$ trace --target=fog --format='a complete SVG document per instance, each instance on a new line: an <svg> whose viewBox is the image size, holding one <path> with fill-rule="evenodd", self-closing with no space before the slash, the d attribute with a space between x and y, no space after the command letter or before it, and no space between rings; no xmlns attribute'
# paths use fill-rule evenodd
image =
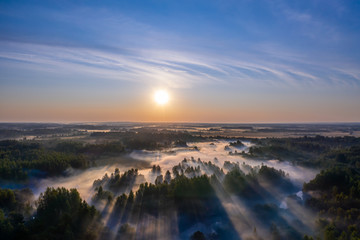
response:
<svg viewBox="0 0 360 240"><path fill-rule="evenodd" d="M266 161L260 160L252 160L244 158L238 155L229 155L230 151L234 152L235 150L239 152L243 151L247 152L252 143L244 141L244 147L238 147L229 146L230 141L220 140L219 141L207 142L188 143L188 147L174 148L169 151L164 152L158 151L135 151L129 155L135 159L139 159L151 162L151 164L160 165L164 174L166 170L171 170L174 165L176 165L185 158L189 160L192 156L196 161L199 157L204 162L210 161L222 168L225 161L236 162L240 164L245 163L253 167L263 164L276 169L280 169L288 173L291 180L301 189L304 182L306 182L314 178L318 171L316 170L293 165L290 163L285 161L271 160ZM142 173L146 176L146 170ZM226 145L229 150L225 150ZM198 150L193 149L196 146Z"/></svg>
<svg viewBox="0 0 360 240"><path fill-rule="evenodd" d="M218 140L219 141L188 143L188 147L180 147L159 151L148 151L144 150L134 151L127 156L122 156L104 159L100 161L104 165L83 170L68 169L64 176L41 179L30 185L36 197L48 187L55 187L76 188L83 199L91 203L94 192L93 181L101 178L106 174L111 175L117 167L123 173L132 168L139 168L139 174L144 176L145 181L153 183L158 175L163 174L168 170L172 173L172 168L180 163L186 166L200 167L201 173L210 175L215 173L204 164L210 161L222 169L225 161L239 163L240 169L247 173L249 166L254 167L264 165L285 171L296 188L289 191L285 191L269 186L266 181L259 181L262 190L258 193L267 201L253 202L248 202L234 196L230 197L223 189L215 189L216 193L227 216L225 219L229 219L239 238L245 238L254 236L254 226L258 235L265 236L269 234L269 226L264 225L263 220L254 214L254 209L260 209L267 204L277 206L276 221L284 222L297 231L302 232L312 231L312 220L316 218L303 205L304 197L301 191L303 183L313 179L318 171L294 165L285 161L279 161L275 159L267 161L246 159L239 155L230 155L229 152L247 152L252 143L244 141L244 146L240 147L229 146L230 141ZM146 218L139 219L137 225L138 236L153 236L174 237L174 229L166 221L176 222L176 211L174 216L150 216ZM227 224L223 216L222 219L208 219L210 224L198 223L180 232L177 228L178 235L185 238L197 230L209 234L222 224ZM100 203L95 204L98 210L102 213L103 221L115 234L118 230L120 223L112 220L111 215L114 203ZM161 173L152 172L152 165L160 165ZM137 190L138 184L134 186L133 191ZM228 171L225 167L224 174Z"/></svg>
<svg viewBox="0 0 360 240"><path fill-rule="evenodd" d="M113 172L115 168L119 168L121 173L131 168L138 168L140 173L145 177L146 181L154 183L157 175L154 175L151 171L151 165L160 165L163 176L168 169L171 173L172 168L184 159L190 159L193 157L196 161L199 157L204 163L210 161L218 166L222 168L225 161L236 162L240 164L245 163L251 166L258 166L262 164L282 170L289 174L289 177L298 188L298 192L302 189L302 184L314 178L318 171L299 166L295 166L285 161L271 160L267 161L246 159L238 155L229 155L229 151L243 151L247 152L252 143L247 142L243 142L245 146L237 148L229 145L229 141L219 140L220 141L188 143L188 147L181 147L169 149L165 151L148 151L144 150L134 151L126 157L110 158L101 161L105 166L94 167L86 170L79 170L69 169L64 176L60 177L48 178L40 180L32 185L31 188L36 196L44 191L47 187L55 187L76 188L79 192L82 198L86 200L90 200L93 193L92 185L94 180L102 178L106 173L109 175ZM199 164L189 161L186 163L190 166L196 166ZM227 145L228 150L224 150ZM206 173L205 169L201 170Z"/></svg>
<svg viewBox="0 0 360 240"><path fill-rule="evenodd" d="M57 177L53 177L42 179L30 185L30 187L36 196L45 191L47 187L64 187L68 189L72 188L76 188L80 194L83 199L90 202L93 195L94 194L93 183L95 180L100 179L106 174L110 175L117 168L122 172L123 172L131 168L146 169L145 171L150 168L150 163L139 159L134 159L126 156L124 157L118 157L102 159L101 162L106 165L101 166L89 168L85 170L81 170L69 169L65 172L65 176Z"/></svg>

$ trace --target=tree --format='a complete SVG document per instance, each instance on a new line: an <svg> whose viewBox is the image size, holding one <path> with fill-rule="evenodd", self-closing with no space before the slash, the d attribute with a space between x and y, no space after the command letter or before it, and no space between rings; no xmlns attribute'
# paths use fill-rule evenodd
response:
<svg viewBox="0 0 360 240"><path fill-rule="evenodd" d="M192 240L206 240L205 236L202 232L198 231L197 231L189 238Z"/></svg>
<svg viewBox="0 0 360 240"><path fill-rule="evenodd" d="M81 199L79 194L76 189L72 189L68 190L64 188L47 188L45 192L41 194L37 203L38 206L35 218L31 225L31 231L35 239L95 239L97 234L97 230L101 226L98 211L92 206L90 207L86 202Z"/></svg>

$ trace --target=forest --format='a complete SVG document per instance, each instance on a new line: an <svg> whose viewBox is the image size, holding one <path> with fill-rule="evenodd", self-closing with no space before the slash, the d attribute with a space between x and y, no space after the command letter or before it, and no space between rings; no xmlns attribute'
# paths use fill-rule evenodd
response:
<svg viewBox="0 0 360 240"><path fill-rule="evenodd" d="M0 140L0 239L217 239L300 239L349 240L360 239L360 138L346 137L307 136L286 138L252 138L240 137L233 139L210 136L206 137L187 132L161 131L152 131L148 129L139 135L129 132L116 134L92 133L83 139L64 140L57 138L42 140ZM44 185L43 191L37 192L38 186L31 185L33 180L39 181L51 179L71 179L72 169L84 174L110 165L109 170L94 176L89 185L90 197L82 197L83 191L76 186L66 189L60 184ZM149 163L139 168L118 165L123 157L142 158ZM295 179L293 175L305 173L310 170L315 173L304 181ZM113 166L98 160L103 158L116 159ZM98 141L88 141L94 138Z"/></svg>

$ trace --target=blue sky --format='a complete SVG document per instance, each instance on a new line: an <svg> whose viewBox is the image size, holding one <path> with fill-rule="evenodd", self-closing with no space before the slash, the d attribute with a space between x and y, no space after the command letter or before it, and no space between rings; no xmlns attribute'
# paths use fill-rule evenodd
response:
<svg viewBox="0 0 360 240"><path fill-rule="evenodd" d="M172 1L166 0L136 1L0 1L0 121L186 121L209 122L275 122L360 121L360 1L251 1ZM152 94L157 89L166 89L170 94L170 101L166 109L159 109L152 100Z"/></svg>

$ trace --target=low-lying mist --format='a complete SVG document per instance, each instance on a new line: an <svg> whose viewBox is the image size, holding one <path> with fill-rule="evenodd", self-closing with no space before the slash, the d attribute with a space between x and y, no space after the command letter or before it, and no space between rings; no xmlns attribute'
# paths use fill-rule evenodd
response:
<svg viewBox="0 0 360 240"><path fill-rule="evenodd" d="M137 169L142 181L121 192L112 191L104 185L104 191L110 191L116 197L123 193L128 194L130 190L136 192L141 182L155 183L157 181L165 181L165 176L167 171L174 175L174 168L184 173L189 178L206 174L210 176L214 174L219 181L223 181L225 174L236 166L245 174L250 174L254 170L258 171L263 165L284 171L289 181L289 187L277 186L264 179L259 178L258 185L252 188L257 197L249 199L238 197L220 187L214 186L216 197L212 204L219 202L219 208L215 215L210 215L205 219L190 220L186 214L178 218L175 207L170 207L173 211L160 212L155 215L145 213L138 216L126 216L125 219L136 224L137 236L152 236L158 239L160 235L165 239L176 237L187 238L196 231L200 230L205 234L209 235L226 230L235 239L253 239L257 236L266 236L270 234L269 224L274 223L281 227L280 231L290 231L294 233L311 232L314 217L312 213L303 206L304 197L301 191L303 183L313 179L317 172L316 170L297 166L285 161L271 160L250 160L238 155L229 154L229 152L247 152L252 143L245 141L243 146L229 146L230 141L220 140L209 142L203 142L189 143L185 146L159 151L150 151L142 150L134 151L125 156L102 158L97 161L99 166L81 170L68 169L62 177L50 177L34 181L29 185L36 197L48 187L55 187L76 188L84 200L95 205L101 213L105 225L109 230L110 239L117 239L117 233L124 222L115 215L117 206L115 202L105 201L94 202L94 194L99 193L99 188L95 186L94 181L104 179L105 174L110 178L114 177L117 171L121 174L131 169ZM173 228L171 224L178 224L179 228ZM159 170L154 170L153 165L159 166ZM186 168L191 168L190 172L186 172Z"/></svg>
<svg viewBox="0 0 360 240"><path fill-rule="evenodd" d="M64 176L47 178L39 180L35 183L31 184L31 188L36 196L43 192L48 187L64 187L68 189L72 188L76 188L79 192L83 199L89 202L91 198L94 193L92 188L94 180L102 178L105 173L110 174L117 168L122 172L127 170L131 168L143 169L147 169L151 167L151 163L147 161L138 159L131 158L130 156L123 156L119 157L113 157L105 158L101 159L99 163L101 166L89 168L85 170L81 170L69 169L65 172Z"/></svg>
<svg viewBox="0 0 360 240"><path fill-rule="evenodd" d="M263 164L276 169L280 169L288 173L290 178L298 188L298 192L302 189L302 184L314 178L318 171L315 170L293 165L285 161L271 160L267 161L246 159L240 156L229 155L229 151L247 151L249 146L252 145L248 142L244 142L245 146L238 148L229 145L229 141L220 140L222 141L188 143L188 147L179 147L162 151L150 151L142 150L134 151L127 156L103 158L100 163L102 165L98 167L94 167L84 170L67 169L65 176L42 179L30 186L36 196L44 191L47 187L55 187L76 188L85 200L89 200L93 194L92 187L94 180L101 178L106 173L111 174L117 167L121 173L131 168L137 168L141 174L143 174L147 182L154 183L157 176L151 173L151 165L157 165L161 166L163 176L167 170L172 170L173 166L177 164L184 159L200 159L204 162L210 161L221 168L223 167L225 161L235 162L240 164L245 163L253 167ZM192 164L190 160L188 164L196 167L198 164ZM211 173L204 171L204 173L211 174Z"/></svg>

